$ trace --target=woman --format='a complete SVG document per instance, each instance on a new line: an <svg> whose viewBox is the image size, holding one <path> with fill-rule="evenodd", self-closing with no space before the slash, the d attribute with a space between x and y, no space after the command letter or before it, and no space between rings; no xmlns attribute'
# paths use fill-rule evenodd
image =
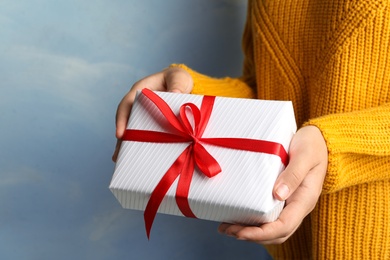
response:
<svg viewBox="0 0 390 260"><path fill-rule="evenodd" d="M136 90L144 88L155 90L225 96L293 101L297 122L300 127L293 139L289 149L290 162L274 185L274 197L287 203L278 220L257 227L234 225L222 223L219 228L220 232L240 239L264 244L275 259L390 259L390 50L390 16L389 1L306 1L302 0L282 1L252 1L248 2L248 15L242 43L245 56L243 74L240 78L212 78L194 71L184 65L172 65L167 69L137 81L118 106L116 135L119 141L125 128ZM120 141L113 157L115 161Z"/></svg>

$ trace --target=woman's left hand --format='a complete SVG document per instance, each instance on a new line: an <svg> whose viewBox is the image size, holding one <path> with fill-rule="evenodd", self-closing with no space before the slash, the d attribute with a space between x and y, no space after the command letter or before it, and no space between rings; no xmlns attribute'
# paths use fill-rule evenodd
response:
<svg viewBox="0 0 390 260"><path fill-rule="evenodd" d="M279 217L276 221L258 226L247 226L222 223L218 229L220 233L235 237L240 240L245 240L263 244L279 244L285 242L297 229L303 220L315 207L321 193L323 184L327 169L328 161L328 150L324 139L319 129L314 126L305 126L297 131L291 142L289 150L290 161L287 167L279 176L274 187L274 197L279 200L285 200L286 204Z"/></svg>

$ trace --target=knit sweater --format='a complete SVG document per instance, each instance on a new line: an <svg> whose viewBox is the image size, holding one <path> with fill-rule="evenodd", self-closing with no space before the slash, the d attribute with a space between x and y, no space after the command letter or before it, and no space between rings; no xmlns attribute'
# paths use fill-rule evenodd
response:
<svg viewBox="0 0 390 260"><path fill-rule="evenodd" d="M245 56L242 77L211 78L182 65L177 65L187 70L194 79L193 93L211 95L274 100L293 100L298 126L315 125L321 130L328 147L328 169L321 196L314 210L303 222L299 229L283 244L266 247L275 259L390 259L390 71L390 12L389 1L364 0L360 1L352 0L307 1L303 0L254 0L248 2L248 11L242 44Z"/></svg>

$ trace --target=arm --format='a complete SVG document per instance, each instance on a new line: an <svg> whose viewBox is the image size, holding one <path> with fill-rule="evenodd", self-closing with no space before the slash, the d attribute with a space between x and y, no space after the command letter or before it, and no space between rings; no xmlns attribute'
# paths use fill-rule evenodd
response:
<svg viewBox="0 0 390 260"><path fill-rule="evenodd" d="M357 185L369 182L378 181L390 178L390 103L384 103L383 105L373 108L353 112L338 114L333 114L310 120L307 124L317 126L321 131L325 139L329 153L328 171L323 188L323 193L330 193L353 185Z"/></svg>

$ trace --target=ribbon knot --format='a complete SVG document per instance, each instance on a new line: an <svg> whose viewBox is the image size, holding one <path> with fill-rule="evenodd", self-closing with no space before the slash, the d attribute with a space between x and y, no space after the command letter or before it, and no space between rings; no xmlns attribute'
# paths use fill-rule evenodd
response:
<svg viewBox="0 0 390 260"><path fill-rule="evenodd" d="M190 143L173 163L161 179L153 191L150 197L144 212L145 225L148 238L150 237L150 232L155 216L162 201L165 195L176 179L179 178L175 196L176 202L180 210L184 216L196 218L189 205L188 197L192 178L196 165L203 174L210 178L218 174L222 171L220 166L213 156L206 150L202 143L234 149L272 154L279 156L283 164L287 166L288 160L288 155L283 146L278 143L262 140L242 138L204 138L202 137L211 115L214 104L215 97L211 96L203 96L202 103L200 109L194 103L185 103L180 108L179 114L180 120L173 112L166 102L151 90L143 89L142 94L152 101L171 125L176 129L178 133L173 133L159 132L147 130L128 129L127 128L121 140L128 141L166 143L180 143L185 142ZM187 112L192 115L193 123L190 122Z"/></svg>
<svg viewBox="0 0 390 260"><path fill-rule="evenodd" d="M210 178L216 175L222 171L218 163L209 153L204 147L201 143L201 139L207 124L210 114L203 113L203 116L208 117L202 120L202 113L196 105L192 103L184 103L180 108L180 113L179 113L182 124L186 130L186 134L191 138L192 138L192 142L189 155L194 159L196 165L200 170L203 173ZM214 101L213 97L212 99L206 98L205 104L212 105ZM189 119L188 114L192 115L193 123L192 125Z"/></svg>

